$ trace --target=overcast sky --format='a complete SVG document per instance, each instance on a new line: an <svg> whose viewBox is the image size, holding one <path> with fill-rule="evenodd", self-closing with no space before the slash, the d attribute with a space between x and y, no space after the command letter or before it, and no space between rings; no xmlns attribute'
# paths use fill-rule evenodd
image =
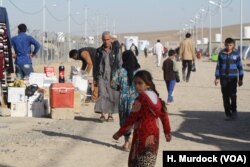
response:
<svg viewBox="0 0 250 167"><path fill-rule="evenodd" d="M104 30L107 29L118 32L141 32L167 30L179 29L183 28L186 23L190 24L189 20L194 18L201 8L207 9L209 5L208 0L122 0L71 0L71 13L72 17L71 22L71 30L73 34L84 34L84 7L88 7L88 15L87 34L95 34ZM3 0L3 6L7 8L12 29L21 22L26 23L31 30L38 29L42 30L42 0ZM68 0L46 0L46 5L48 9L46 12L46 27L47 31L53 31L58 32L60 31L67 32L67 18ZM240 24L240 0L223 0L223 25ZM215 5L210 5L213 12L212 23L213 27L220 27L220 12ZM244 4L243 12L244 10L243 21L249 23L250 23L250 0L243 0ZM204 25L208 27L209 24L208 19L204 19ZM218 3L219 0L213 0Z"/></svg>

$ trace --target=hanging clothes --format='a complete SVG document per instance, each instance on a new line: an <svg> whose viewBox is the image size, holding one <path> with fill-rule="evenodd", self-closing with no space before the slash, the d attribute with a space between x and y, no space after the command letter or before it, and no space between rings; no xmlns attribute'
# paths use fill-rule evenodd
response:
<svg viewBox="0 0 250 167"><path fill-rule="evenodd" d="M2 7L0 7L0 53L4 58L3 57L4 63L4 68L7 73L14 73L14 69L12 56L11 45L11 38L9 25L8 16L6 9ZM1 72L2 74L2 70L0 68Z"/></svg>

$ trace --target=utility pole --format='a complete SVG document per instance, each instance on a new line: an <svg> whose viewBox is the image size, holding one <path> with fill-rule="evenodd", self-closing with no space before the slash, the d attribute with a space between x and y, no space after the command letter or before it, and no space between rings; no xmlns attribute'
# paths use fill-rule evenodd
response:
<svg viewBox="0 0 250 167"><path fill-rule="evenodd" d="M213 54L211 53L212 51L212 35L211 20L211 14L212 16L211 10L211 6L209 3L209 57Z"/></svg>
<svg viewBox="0 0 250 167"><path fill-rule="evenodd" d="M114 18L113 23L113 34L116 35L116 20Z"/></svg>
<svg viewBox="0 0 250 167"><path fill-rule="evenodd" d="M241 0L240 5L240 9L241 13L240 14L240 30L241 28L240 33L240 55L242 59L243 57L243 0Z"/></svg>
<svg viewBox="0 0 250 167"><path fill-rule="evenodd" d="M204 15L203 14L205 11L205 9L201 9L201 22L202 28L201 35L202 49L202 53L204 49L204 39L203 41L204 35L204 26L203 17Z"/></svg>
<svg viewBox="0 0 250 167"><path fill-rule="evenodd" d="M100 30L99 25L100 27L99 22L99 14L97 14L96 27L97 30L96 31L97 45L98 47L99 45L99 39L100 41L99 36L99 30L100 32L99 28Z"/></svg>
<svg viewBox="0 0 250 167"><path fill-rule="evenodd" d="M84 8L85 12L85 20L84 24L85 22L84 27L85 25L84 31L84 35L86 41L87 39L87 26L88 22L87 24L88 20L87 13L88 12L88 8L86 7Z"/></svg>
<svg viewBox="0 0 250 167"><path fill-rule="evenodd" d="M47 63L47 54L48 56L47 51L47 50L46 48L46 52L43 51L45 51L45 47L46 33L46 0L43 0L43 32L42 41L43 39L42 44L43 46L42 51L42 55L44 58L44 63ZM45 55L44 53L45 53L46 53ZM45 59L46 57L46 61Z"/></svg>
<svg viewBox="0 0 250 167"><path fill-rule="evenodd" d="M72 50L71 49L71 0L68 0L68 48L69 46L68 51Z"/></svg>
<svg viewBox="0 0 250 167"><path fill-rule="evenodd" d="M105 31L108 31L108 16L105 16Z"/></svg>

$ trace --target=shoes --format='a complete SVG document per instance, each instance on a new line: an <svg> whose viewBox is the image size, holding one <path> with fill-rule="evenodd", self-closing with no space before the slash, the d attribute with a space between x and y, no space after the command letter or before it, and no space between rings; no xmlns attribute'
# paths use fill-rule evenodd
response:
<svg viewBox="0 0 250 167"><path fill-rule="evenodd" d="M234 112L232 114L232 120L237 120L237 114L238 113Z"/></svg>
<svg viewBox="0 0 250 167"><path fill-rule="evenodd" d="M105 115L104 117L103 115L99 118L100 122L104 122L105 120Z"/></svg>
<svg viewBox="0 0 250 167"><path fill-rule="evenodd" d="M164 102L167 104L165 105L171 105L174 101L169 102L171 101L169 101Z"/></svg>
<svg viewBox="0 0 250 167"><path fill-rule="evenodd" d="M114 119L112 115L109 115L106 121L109 122L114 122Z"/></svg>
<svg viewBox="0 0 250 167"><path fill-rule="evenodd" d="M226 119L225 117L225 121L236 121L238 117L237 114L237 112L233 112L229 117L228 115Z"/></svg>
<svg viewBox="0 0 250 167"><path fill-rule="evenodd" d="M225 118L225 121L232 121L232 119L233 121L232 116L228 116L230 117Z"/></svg>

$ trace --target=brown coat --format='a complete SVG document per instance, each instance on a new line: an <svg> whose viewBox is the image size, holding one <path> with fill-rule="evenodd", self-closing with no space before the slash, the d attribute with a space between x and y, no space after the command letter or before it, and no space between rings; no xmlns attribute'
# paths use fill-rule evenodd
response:
<svg viewBox="0 0 250 167"><path fill-rule="evenodd" d="M192 39L190 38L189 38L185 39L185 40L181 42L180 49L180 56L182 60L195 60L195 50Z"/></svg>
<svg viewBox="0 0 250 167"><path fill-rule="evenodd" d="M164 80L167 81L175 80L176 78L176 73L174 71L174 64L173 60L172 60L170 58L166 59L163 63L163 65L162 69L164 73Z"/></svg>

